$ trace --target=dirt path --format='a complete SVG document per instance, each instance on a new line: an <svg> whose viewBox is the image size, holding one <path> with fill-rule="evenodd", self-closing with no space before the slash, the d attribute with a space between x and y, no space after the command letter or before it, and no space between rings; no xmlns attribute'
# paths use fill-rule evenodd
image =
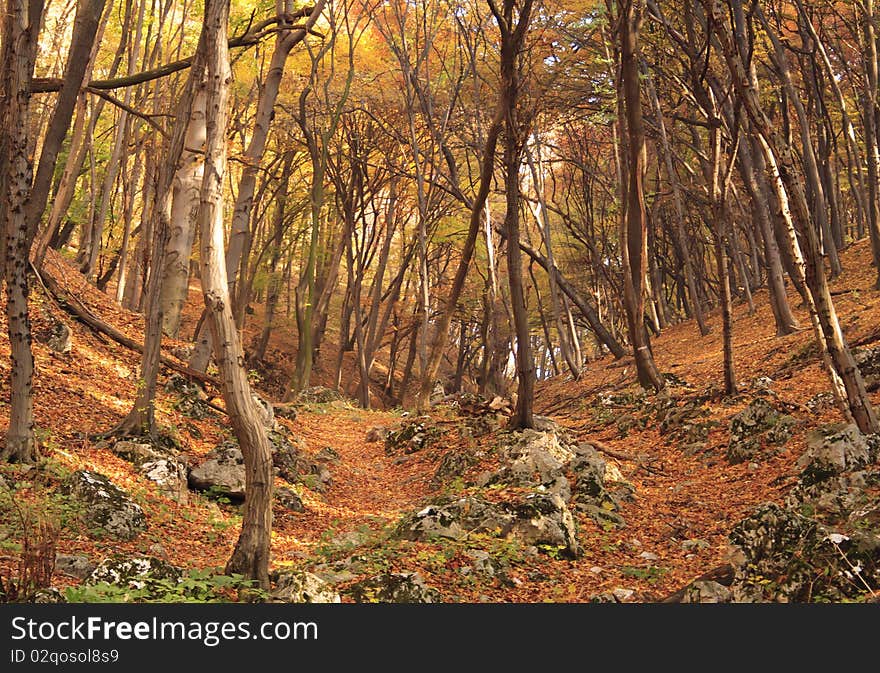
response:
<svg viewBox="0 0 880 673"><path fill-rule="evenodd" d="M402 513L412 509L429 492L430 464L417 457L395 465L393 457L386 455L383 441L366 442L366 435L373 426L391 426L400 419L395 414L330 407L326 413L303 411L290 426L295 435L306 442L308 453L313 456L326 447L332 448L340 457L329 465L332 476L332 484L323 494L305 488L303 500L306 512L276 517L272 554L279 560L310 553L321 540L359 530L365 526L375 531L398 520Z"/></svg>

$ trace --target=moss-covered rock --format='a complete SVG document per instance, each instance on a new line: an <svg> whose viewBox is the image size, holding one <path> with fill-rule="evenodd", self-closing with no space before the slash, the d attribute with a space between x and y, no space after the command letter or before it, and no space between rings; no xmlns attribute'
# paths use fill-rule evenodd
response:
<svg viewBox="0 0 880 673"><path fill-rule="evenodd" d="M71 475L62 489L79 503L81 512L90 535L94 537L109 537L125 541L134 539L148 527L146 517L140 506L133 502L127 493L111 482L108 477L96 472L80 470Z"/></svg>
<svg viewBox="0 0 880 673"><path fill-rule="evenodd" d="M754 400L741 412L733 417L730 423L730 436L726 455L729 462L733 464L761 459L778 453L791 436L796 422L792 416L780 413L765 399L760 397Z"/></svg>
<svg viewBox="0 0 880 673"><path fill-rule="evenodd" d="M440 602L440 593L435 589L427 585L421 575L417 573L405 572L407 573L383 573L357 583L348 588L347 593L356 603L435 603Z"/></svg>

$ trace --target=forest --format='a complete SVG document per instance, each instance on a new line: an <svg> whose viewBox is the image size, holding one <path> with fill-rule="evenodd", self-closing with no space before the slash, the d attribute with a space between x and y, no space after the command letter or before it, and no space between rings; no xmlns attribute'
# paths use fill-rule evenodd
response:
<svg viewBox="0 0 880 673"><path fill-rule="evenodd" d="M0 349L0 602L563 603L866 603L880 599L880 158L879 18L869 0L314 0L4 0L0 38L0 283L6 300Z"/></svg>

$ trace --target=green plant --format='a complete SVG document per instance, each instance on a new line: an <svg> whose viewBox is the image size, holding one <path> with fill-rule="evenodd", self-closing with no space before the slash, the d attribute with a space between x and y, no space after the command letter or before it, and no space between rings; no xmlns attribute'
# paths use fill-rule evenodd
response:
<svg viewBox="0 0 880 673"><path fill-rule="evenodd" d="M201 603L232 602L232 598L238 595L247 595L249 600L265 600L269 594L255 586L253 581L244 579L240 574L223 575L212 569L190 569L179 578L146 578L124 585L101 582L93 584L84 584L66 588L64 594L67 601L73 603Z"/></svg>
<svg viewBox="0 0 880 673"><path fill-rule="evenodd" d="M646 567L624 566L621 569L621 573L625 576L647 581L650 583L656 582L669 570L659 566L650 565Z"/></svg>

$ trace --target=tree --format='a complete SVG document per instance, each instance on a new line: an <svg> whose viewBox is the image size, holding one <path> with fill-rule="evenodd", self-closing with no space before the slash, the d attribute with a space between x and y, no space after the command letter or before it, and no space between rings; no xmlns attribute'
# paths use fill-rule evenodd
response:
<svg viewBox="0 0 880 673"><path fill-rule="evenodd" d="M639 382L645 388L651 387L659 391L666 385L655 364L644 322L644 296L647 267L647 212L645 203L643 179L645 160L645 143L641 107L639 67L639 30L642 20L641 0L625 0L621 3L619 16L620 64L620 76L626 145L626 174L622 189L623 212L620 231L620 248L624 277L624 297L630 341L633 349Z"/></svg>
<svg viewBox="0 0 880 673"><path fill-rule="evenodd" d="M239 573L258 582L261 587L269 588L268 572L272 519L271 502L274 472L267 432L260 419L247 377L242 350L232 311L225 265L223 187L226 168L226 141L229 88L231 76L226 35L229 6L229 0L206 0L203 33L206 74L206 129L205 162L198 217L200 236L200 261L203 294L214 346L214 355L221 378L226 409L245 461L246 491L241 532L226 569L228 573Z"/></svg>

